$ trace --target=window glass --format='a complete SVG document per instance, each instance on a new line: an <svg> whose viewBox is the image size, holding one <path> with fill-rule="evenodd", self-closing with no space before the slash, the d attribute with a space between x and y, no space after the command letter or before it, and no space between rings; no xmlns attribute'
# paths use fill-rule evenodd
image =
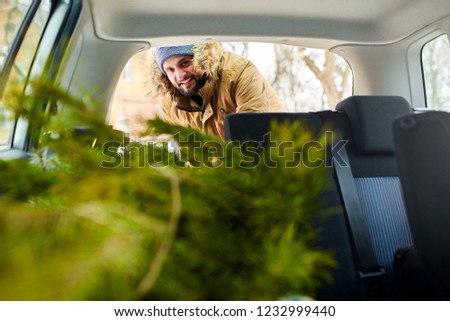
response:
<svg viewBox="0 0 450 321"><path fill-rule="evenodd" d="M439 110L450 110L450 45L447 35L442 35L429 42L423 47L422 54L422 60L424 76L426 95L427 107Z"/></svg>
<svg viewBox="0 0 450 321"><path fill-rule="evenodd" d="M2 31L0 34L0 68L3 69L4 62L7 55L16 36L18 30L27 10L30 8L31 0L18 1L12 0L0 0L0 26Z"/></svg>
<svg viewBox="0 0 450 321"><path fill-rule="evenodd" d="M353 80L351 69L345 60L339 56L329 51L285 45L265 43L239 43L222 43L224 50L232 51L244 56L253 62L275 90L288 111L295 112L302 112L333 109L338 102L352 94ZM124 70L116 88L115 96L112 102L109 122L115 128L129 133L131 138L136 137L142 128L142 119L154 118L159 112L158 102L146 96L148 82L145 71L148 59L149 51L145 51L131 58Z"/></svg>
<svg viewBox="0 0 450 321"><path fill-rule="evenodd" d="M4 65L6 56L10 53L15 37L24 36L22 44L17 50L14 62L7 75L2 76L8 78L4 90L8 90L11 86L24 85L34 57L37 48L46 23L48 19L51 5L50 0L42 1L33 18L31 23L27 29L23 31L24 35L18 35L20 27L26 15L32 4L32 0L0 0L0 27L3 31L0 36L1 56L1 64L2 72L6 70ZM0 108L0 149L9 146L12 133L15 122L10 112L3 105L1 101Z"/></svg>

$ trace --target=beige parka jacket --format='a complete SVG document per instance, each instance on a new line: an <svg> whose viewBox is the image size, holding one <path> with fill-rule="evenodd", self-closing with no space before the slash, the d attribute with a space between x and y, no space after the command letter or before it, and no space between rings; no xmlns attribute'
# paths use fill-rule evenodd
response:
<svg viewBox="0 0 450 321"><path fill-rule="evenodd" d="M162 119L170 123L183 126L189 126L197 130L217 135L224 139L224 119L227 114L241 112L277 112L286 111L273 90L266 80L259 72L253 63L243 57L231 52L224 51L219 43L208 43L193 46L193 62L195 72L199 75L206 75L206 84L200 89L199 94L203 99L203 106L199 106L195 101L181 95L159 68L153 52L150 64L150 79L151 85L150 94L161 97ZM176 106L188 108L191 106L202 111L190 112L181 109Z"/></svg>

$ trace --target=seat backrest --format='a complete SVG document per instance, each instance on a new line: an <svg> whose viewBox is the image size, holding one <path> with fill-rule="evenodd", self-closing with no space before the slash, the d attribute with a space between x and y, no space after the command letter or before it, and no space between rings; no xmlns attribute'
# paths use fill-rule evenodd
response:
<svg viewBox="0 0 450 321"><path fill-rule="evenodd" d="M288 121L301 121L309 126L309 129L313 131L317 134L321 128L321 120L314 113L291 113L283 112L257 113L248 112L246 113L237 113L228 115L225 120L224 127L224 133L225 139L235 141L241 142L248 140L259 142L264 142L264 137L270 130L271 123L274 121L281 123Z"/></svg>
<svg viewBox="0 0 450 321"><path fill-rule="evenodd" d="M401 97L393 96L352 96L339 103L336 107L336 112L328 111L318 113L324 123L331 123L335 130L340 132L343 140L347 141L346 147L362 211L363 219L368 227L371 241L379 263L386 271L386 291L388 295L393 292L393 264L394 254L398 248L412 245L412 240L403 202L394 152L394 146L392 130L392 123L398 117L412 113L412 109L407 101ZM346 189L345 185L339 188Z"/></svg>
<svg viewBox="0 0 450 321"><path fill-rule="evenodd" d="M393 127L398 165L407 212L416 249L436 288L446 300L450 298L450 210L450 113L437 111L432 111L402 117L395 121Z"/></svg>
<svg viewBox="0 0 450 321"><path fill-rule="evenodd" d="M332 273L334 281L332 285L324 287L319 290L315 299L320 300L358 300L363 299L355 265L355 259L345 216L337 186L331 176L332 169L330 167L330 172L331 188L322 194L322 200L325 207L333 207L340 208L341 212L321 220L317 223L322 231L316 245L320 248L333 251L337 260L339 265ZM291 121L300 121L307 125L309 129L317 134L322 128L321 119L315 113L238 113L228 115L224 123L225 133L225 138L229 140L241 142L248 140L259 142L264 142L265 136L270 130L270 125L274 120L278 122Z"/></svg>

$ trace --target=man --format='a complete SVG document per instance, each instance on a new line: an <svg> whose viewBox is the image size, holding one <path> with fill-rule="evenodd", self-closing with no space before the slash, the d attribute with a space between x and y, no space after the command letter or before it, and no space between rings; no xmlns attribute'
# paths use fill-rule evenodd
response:
<svg viewBox="0 0 450 321"><path fill-rule="evenodd" d="M224 137L223 125L225 116L230 113L243 112L275 112L286 111L271 87L253 64L243 57L231 52L224 51L219 43L204 43L206 44L165 47L156 48L151 67L151 82L153 86L151 93L161 97L162 117L166 122L184 126L189 126L198 130Z"/></svg>

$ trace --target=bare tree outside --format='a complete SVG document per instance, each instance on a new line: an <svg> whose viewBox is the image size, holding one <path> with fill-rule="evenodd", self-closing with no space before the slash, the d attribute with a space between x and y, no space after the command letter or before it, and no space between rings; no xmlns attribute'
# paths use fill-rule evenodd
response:
<svg viewBox="0 0 450 321"><path fill-rule="evenodd" d="M326 51L311 53L307 48L298 48L300 58L319 81L322 85L324 97L328 106L333 109L339 101L343 99L345 94L351 94L351 88L348 87L352 85L350 66L347 63L340 61L340 57L330 51Z"/></svg>
<svg viewBox="0 0 450 321"><path fill-rule="evenodd" d="M299 71L301 67L298 60L296 57L295 47L290 46L274 45L274 71L273 76L270 80L271 84L286 107L291 111L300 111L302 107L302 87L305 86L303 77L299 76Z"/></svg>
<svg viewBox="0 0 450 321"><path fill-rule="evenodd" d="M249 43L247 42L229 42L224 44L223 46L226 50L234 52L240 55L248 58L249 52Z"/></svg>
<svg viewBox="0 0 450 321"><path fill-rule="evenodd" d="M344 59L332 52L320 49L314 49L278 44L234 43L223 43L224 48L245 56L255 63L276 91L280 99L289 111L296 112L315 111L319 110L334 109L337 103L352 93L352 78L351 69ZM262 62L266 63L269 58L270 69L259 64L260 57L265 52ZM266 55L269 50L272 55Z"/></svg>

